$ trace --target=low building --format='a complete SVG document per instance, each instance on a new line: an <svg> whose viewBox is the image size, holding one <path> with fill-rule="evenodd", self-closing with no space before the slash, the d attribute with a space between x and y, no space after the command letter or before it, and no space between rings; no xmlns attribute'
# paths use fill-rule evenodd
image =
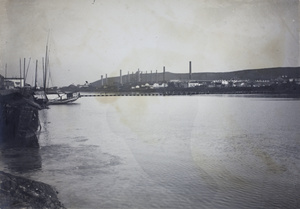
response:
<svg viewBox="0 0 300 209"><path fill-rule="evenodd" d="M188 84L188 88L198 87L204 85L198 82L189 82Z"/></svg>
<svg viewBox="0 0 300 209"><path fill-rule="evenodd" d="M159 83L154 83L153 86L153 88L163 88L168 87L168 84L167 83L157 84Z"/></svg>
<svg viewBox="0 0 300 209"><path fill-rule="evenodd" d="M4 78L4 88L7 89L19 88L23 88L24 86L24 78Z"/></svg>
<svg viewBox="0 0 300 209"><path fill-rule="evenodd" d="M296 84L300 85L300 78L295 78L294 81Z"/></svg>

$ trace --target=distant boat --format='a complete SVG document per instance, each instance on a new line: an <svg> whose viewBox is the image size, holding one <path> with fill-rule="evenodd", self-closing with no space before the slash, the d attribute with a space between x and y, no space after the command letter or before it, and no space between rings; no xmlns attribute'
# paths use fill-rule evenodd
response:
<svg viewBox="0 0 300 209"><path fill-rule="evenodd" d="M78 92L61 92L57 91L59 92L47 92L48 104L49 105L65 104L73 102L80 98L80 93Z"/></svg>

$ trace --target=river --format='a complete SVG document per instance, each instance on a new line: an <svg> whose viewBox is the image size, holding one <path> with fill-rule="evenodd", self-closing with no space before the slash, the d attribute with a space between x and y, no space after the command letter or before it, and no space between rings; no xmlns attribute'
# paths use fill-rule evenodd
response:
<svg viewBox="0 0 300 209"><path fill-rule="evenodd" d="M199 96L89 97L81 98L75 103L67 105L50 106L50 109L40 111L40 119L42 127L39 138L40 150L25 150L9 149L1 152L0 165L1 170L53 185L59 192L58 197L67 208L267 208L300 208L300 100L289 98L267 98L256 96L201 95Z"/></svg>

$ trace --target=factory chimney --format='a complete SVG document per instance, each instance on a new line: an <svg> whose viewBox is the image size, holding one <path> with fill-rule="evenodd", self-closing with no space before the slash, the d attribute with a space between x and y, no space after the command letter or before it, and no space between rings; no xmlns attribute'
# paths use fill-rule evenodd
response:
<svg viewBox="0 0 300 209"><path fill-rule="evenodd" d="M163 66L163 82L165 82L165 66Z"/></svg>
<svg viewBox="0 0 300 209"><path fill-rule="evenodd" d="M101 86L103 86L103 75L101 75Z"/></svg>
<svg viewBox="0 0 300 209"><path fill-rule="evenodd" d="M193 79L192 78L192 64L190 60L189 62L189 80Z"/></svg>
<svg viewBox="0 0 300 209"><path fill-rule="evenodd" d="M140 70L138 68L138 82L142 81L141 80L140 75Z"/></svg>
<svg viewBox="0 0 300 209"><path fill-rule="evenodd" d="M122 70L120 70L120 85L123 85L122 78Z"/></svg>

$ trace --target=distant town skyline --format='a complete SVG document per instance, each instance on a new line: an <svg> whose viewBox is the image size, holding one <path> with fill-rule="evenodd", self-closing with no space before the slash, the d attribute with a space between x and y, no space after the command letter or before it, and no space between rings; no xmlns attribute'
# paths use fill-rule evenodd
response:
<svg viewBox="0 0 300 209"><path fill-rule="evenodd" d="M294 67L299 66L299 0L232 0L228 1L216 0L189 0L185 1L169 0L160 1L132 0L121 1L115 0L106 1L102 0L75 0L71 1L63 0L38 0L0 0L0 74L5 75L5 66L7 63L7 76L19 76L19 59L26 60L26 69L30 57L31 61L27 78L30 85L34 77L35 65L35 59L39 60L39 76L41 81L42 69L41 64L44 57L48 34L49 34L49 51L52 86L62 86L70 84L83 84L87 81L92 82L100 79L101 75L118 76L121 68L124 75L128 72L145 71L162 72L164 65L167 72L184 73L189 72L189 61L192 61L192 72L224 72L248 69L275 67Z"/></svg>

